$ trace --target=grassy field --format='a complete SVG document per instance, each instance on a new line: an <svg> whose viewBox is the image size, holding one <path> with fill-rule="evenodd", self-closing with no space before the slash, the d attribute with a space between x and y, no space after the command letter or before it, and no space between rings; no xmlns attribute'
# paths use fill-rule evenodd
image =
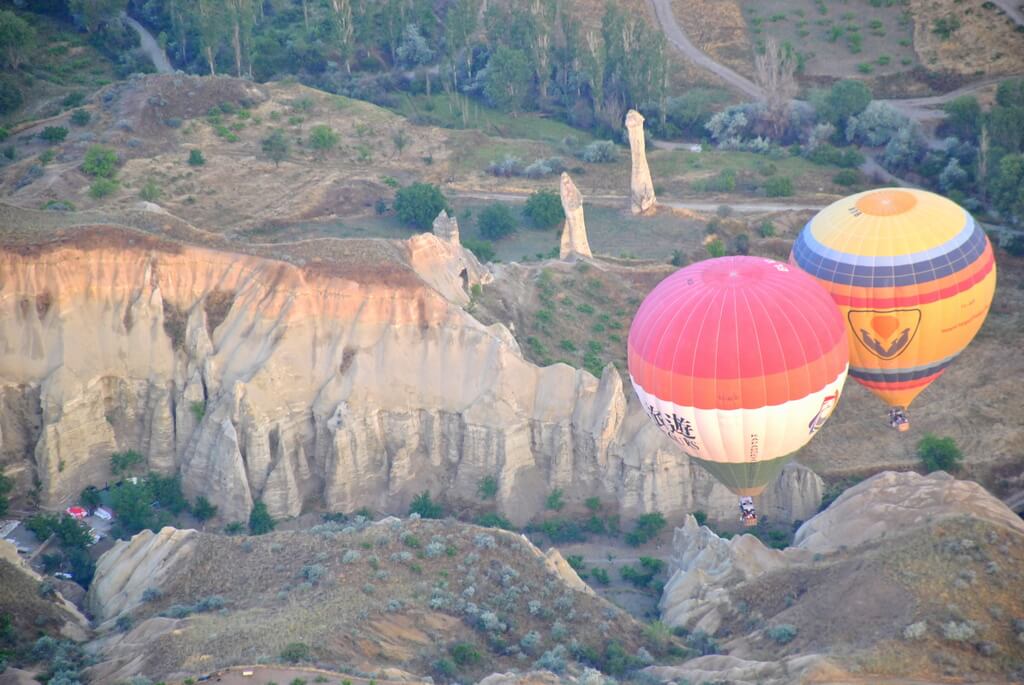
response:
<svg viewBox="0 0 1024 685"><path fill-rule="evenodd" d="M766 38L773 37L781 44L788 42L801 54L804 65L803 73L809 76L863 77L870 74L883 75L906 71L918 63L913 44L914 21L905 0L740 0L754 49L763 48Z"/></svg>
<svg viewBox="0 0 1024 685"><path fill-rule="evenodd" d="M66 108L65 98L75 98L75 93L85 96L116 79L113 65L107 57L86 42L84 34L74 32L66 25L46 16L30 12L16 11L19 16L29 22L37 32L36 49L29 55L21 69L13 74L24 99L24 104L16 110L0 118L0 125L10 125L14 123L56 115Z"/></svg>

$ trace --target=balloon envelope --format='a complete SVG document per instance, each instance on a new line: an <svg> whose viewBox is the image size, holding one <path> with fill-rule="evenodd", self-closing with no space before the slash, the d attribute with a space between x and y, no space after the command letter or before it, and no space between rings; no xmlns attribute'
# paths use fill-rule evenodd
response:
<svg viewBox="0 0 1024 685"><path fill-rule="evenodd" d="M805 444L833 412L846 377L849 354L843 321L829 294L801 271L774 260L752 257L728 257L703 261L681 269L661 282L642 303L631 325L628 342L628 366L634 389L653 421L690 455L735 493L757 495L775 478L790 455Z"/></svg>
<svg viewBox="0 0 1024 685"><path fill-rule="evenodd" d="M831 294L840 309L849 337L851 376L892 406L909 406L916 396L941 374L974 337L988 313L995 287L996 271L992 248L986 235L967 211L948 199L926 191L888 187L853 195L833 203L810 220L794 244L790 262L818 280Z"/></svg>

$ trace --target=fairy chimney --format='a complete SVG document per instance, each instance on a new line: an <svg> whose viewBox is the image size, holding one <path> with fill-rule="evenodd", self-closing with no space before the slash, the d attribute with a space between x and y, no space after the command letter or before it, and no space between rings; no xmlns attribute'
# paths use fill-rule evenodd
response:
<svg viewBox="0 0 1024 685"><path fill-rule="evenodd" d="M560 251L560 259L564 260L572 256L592 257L587 237L583 209L583 202L582 197L577 187L567 173L563 172L561 176L560 187L560 195L565 217L565 222L561 238Z"/></svg>
<svg viewBox="0 0 1024 685"><path fill-rule="evenodd" d="M449 217L446 210L442 210L433 222L432 228L433 234L442 240L456 246L460 246L460 240L458 223L456 217Z"/></svg>
<svg viewBox="0 0 1024 685"><path fill-rule="evenodd" d="M656 198L645 151L644 118L637 110L629 110L624 123L628 132L631 151L632 168L631 175L631 210L633 214L646 214L653 211L656 203Z"/></svg>

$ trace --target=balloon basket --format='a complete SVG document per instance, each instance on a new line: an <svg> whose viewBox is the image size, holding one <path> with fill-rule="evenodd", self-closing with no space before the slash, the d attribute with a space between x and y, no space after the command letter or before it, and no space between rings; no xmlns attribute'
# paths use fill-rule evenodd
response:
<svg viewBox="0 0 1024 685"><path fill-rule="evenodd" d="M909 429L909 423L905 422L900 424L899 423L898 430L900 432L907 432Z"/></svg>
<svg viewBox="0 0 1024 685"><path fill-rule="evenodd" d="M745 518L742 519L742 524L743 522L744 527L757 527L758 523L756 516L755 517Z"/></svg>

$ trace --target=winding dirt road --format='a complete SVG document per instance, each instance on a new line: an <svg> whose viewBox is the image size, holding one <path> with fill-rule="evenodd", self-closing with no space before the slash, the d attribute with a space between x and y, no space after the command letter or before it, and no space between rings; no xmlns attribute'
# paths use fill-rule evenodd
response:
<svg viewBox="0 0 1024 685"><path fill-rule="evenodd" d="M755 100L763 99L764 91L760 86L726 66L718 62L691 42L672 11L671 0L648 0L668 43L690 61L719 77L733 89ZM967 95L994 84L1007 77L985 79L940 95L919 98L891 99L882 100L913 120L920 122L941 119L944 115L941 109L936 108L962 95ZM1020 0L994 0L1010 17L1020 25L1024 26L1024 13L1015 5Z"/></svg>

